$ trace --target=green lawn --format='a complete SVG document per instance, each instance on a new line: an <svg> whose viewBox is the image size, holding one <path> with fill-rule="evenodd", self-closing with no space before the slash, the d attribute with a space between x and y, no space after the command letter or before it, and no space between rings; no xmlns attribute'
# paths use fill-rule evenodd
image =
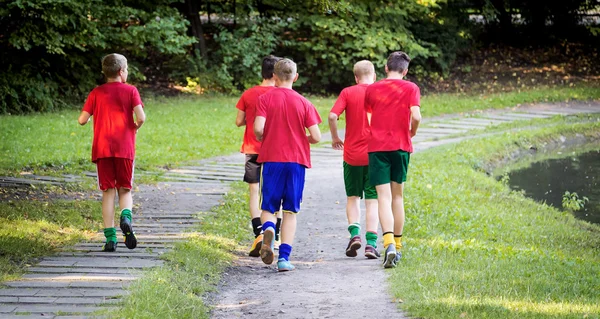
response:
<svg viewBox="0 0 600 319"><path fill-rule="evenodd" d="M237 128L234 124L236 110L234 106L239 97L181 97L177 98L145 99L147 122L138 134L137 141L136 169L157 171L161 168L175 166L191 161L235 152L239 150L244 128ZM90 162L92 131L92 125L81 127L76 123L79 110L65 110L53 113L18 116L0 115L0 175L17 175L22 171L32 171L42 174L54 174L95 169ZM541 88L518 92L475 96L446 94L425 96L422 100L424 118L443 114L457 113L490 108L498 108L539 101L562 101L574 99L600 99L600 88L596 86ZM323 132L328 132L327 117L335 98L308 97L318 108L324 122L321 126ZM343 120L339 125L343 127Z"/></svg>
<svg viewBox="0 0 600 319"><path fill-rule="evenodd" d="M596 115L591 122L574 124L574 119L550 120L546 127L530 131L508 132L494 137L467 141L458 145L436 148L414 155L411 159L411 173L405 193L407 220L405 231L406 243L401 266L391 271L390 282L394 296L404 302L400 305L413 317L424 318L598 318L600 313L600 276L600 227L576 219L570 214L526 198L520 192L511 192L508 186L488 176L481 168L500 160L514 151L556 140L560 135L569 136L583 134L600 141L600 116Z"/></svg>

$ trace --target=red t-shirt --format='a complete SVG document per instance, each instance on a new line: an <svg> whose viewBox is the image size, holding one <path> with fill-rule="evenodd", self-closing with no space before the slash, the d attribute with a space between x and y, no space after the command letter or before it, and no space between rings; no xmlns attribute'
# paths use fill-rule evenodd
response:
<svg viewBox="0 0 600 319"><path fill-rule="evenodd" d="M321 123L321 119L314 105L294 90L286 88L275 88L260 96L259 106L257 109L256 116L261 116L266 118L261 149L257 161L261 163L268 162L294 162L305 166L311 168L310 153L310 147L306 133L306 128Z"/></svg>
<svg viewBox="0 0 600 319"><path fill-rule="evenodd" d="M89 95L82 110L87 112L93 116L94 134L92 148L92 161L96 162L97 159L114 157L134 160L135 156L135 144L136 128L133 117L133 107L143 104L138 91L134 86L118 82L110 82L94 88Z"/></svg>
<svg viewBox="0 0 600 319"><path fill-rule="evenodd" d="M274 88L273 86L255 86L245 91L236 105L236 108L246 113L245 114L246 122L243 143L240 152L246 154L258 154L262 143L256 139L253 127L260 96Z"/></svg>
<svg viewBox="0 0 600 319"><path fill-rule="evenodd" d="M372 112L371 123L371 136L368 147L368 152L391 151L402 150L408 152L413 152L410 131L411 106L420 106L420 89L413 83L408 81L396 79L384 79L368 86L365 95L365 107L367 112Z"/></svg>
<svg viewBox="0 0 600 319"><path fill-rule="evenodd" d="M368 141L370 134L370 130L366 111L364 106L365 96L365 91L369 84L359 84L343 89L330 112L339 116L346 110L346 127L344 145L344 161L353 166L364 166L368 165Z"/></svg>

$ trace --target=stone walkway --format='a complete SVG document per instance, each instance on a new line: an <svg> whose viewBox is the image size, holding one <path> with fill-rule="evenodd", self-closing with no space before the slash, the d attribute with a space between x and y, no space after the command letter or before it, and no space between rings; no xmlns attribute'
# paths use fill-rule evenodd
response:
<svg viewBox="0 0 600 319"><path fill-rule="evenodd" d="M0 289L0 318L86 318L99 310L111 310L127 293L126 286L142 275L142 270L162 264L160 256L172 247L173 243L185 239L191 227L199 221L197 213L208 211L217 204L228 189L228 182L241 180L243 173L243 155L238 154L200 161L193 165L168 171L164 176L167 180L155 186L142 185L134 195L134 203L142 205L134 213L134 225L139 241L138 249L130 251L121 244L115 253L100 253L102 235L98 234L98 241L91 243L81 243L65 249L56 255L41 259L37 265L30 267L21 280L3 283L5 288ZM600 102L587 103L579 102L566 105L549 104L506 110L487 111L468 116L447 116L430 119L425 118L423 125L414 141L416 151L458 141L483 132L486 128L503 123L577 113L600 113ZM259 317L260 313L248 314L242 302L247 295L228 289L217 303L215 317L224 318L235 316ZM327 167L332 176L323 174L322 178L341 178L341 153L327 146L312 149L313 167ZM63 183L77 180L76 175L59 178L29 175L18 178L0 177L0 187L17 187L32 183ZM306 317L330 316L336 318L344 308L343 300L337 300L338 306L316 305ZM314 291L301 300L306 307L325 294L334 299L327 291ZM336 258L324 251L337 248L323 247L323 252L313 252L316 259ZM303 231L314 234L325 232L312 226ZM383 271L377 273L375 281L383 283L385 276ZM308 193L320 202L323 194ZM395 309L395 305L388 301L383 307ZM308 210L317 210L316 204L303 207ZM233 303L241 306L229 308L220 306ZM337 275L330 273L328 280L335 280ZM336 240L342 242L347 239L337 236ZM305 238L306 234L299 234L297 238ZM312 268L308 264L301 267L308 269ZM315 277L320 275L315 267ZM334 189L337 194L344 190ZM342 204L336 210L343 210ZM171 207L178 207L174 213Z"/></svg>

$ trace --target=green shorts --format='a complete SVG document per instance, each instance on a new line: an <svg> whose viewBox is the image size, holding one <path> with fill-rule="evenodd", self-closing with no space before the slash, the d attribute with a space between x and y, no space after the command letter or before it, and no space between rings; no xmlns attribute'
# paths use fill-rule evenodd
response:
<svg viewBox="0 0 600 319"><path fill-rule="evenodd" d="M345 187L346 193L348 197L357 196L363 199L363 192L365 199L377 199L377 193L375 187L370 183L369 178L369 166L353 166L343 161Z"/></svg>
<svg viewBox="0 0 600 319"><path fill-rule="evenodd" d="M369 153L369 170L371 183L375 186L389 183L393 181L400 184L406 182L408 168L410 157L410 153L400 150L395 151L386 151Z"/></svg>

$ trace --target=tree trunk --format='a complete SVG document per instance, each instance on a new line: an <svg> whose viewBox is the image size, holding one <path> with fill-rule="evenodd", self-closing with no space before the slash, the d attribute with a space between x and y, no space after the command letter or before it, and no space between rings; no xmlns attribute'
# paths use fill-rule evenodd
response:
<svg viewBox="0 0 600 319"><path fill-rule="evenodd" d="M199 41L194 44L194 49L199 50L201 55L203 58L207 56L206 42L205 41L201 20L199 15L200 11L200 1L194 0L185 0L188 10L188 18L191 23L191 27L193 36Z"/></svg>

